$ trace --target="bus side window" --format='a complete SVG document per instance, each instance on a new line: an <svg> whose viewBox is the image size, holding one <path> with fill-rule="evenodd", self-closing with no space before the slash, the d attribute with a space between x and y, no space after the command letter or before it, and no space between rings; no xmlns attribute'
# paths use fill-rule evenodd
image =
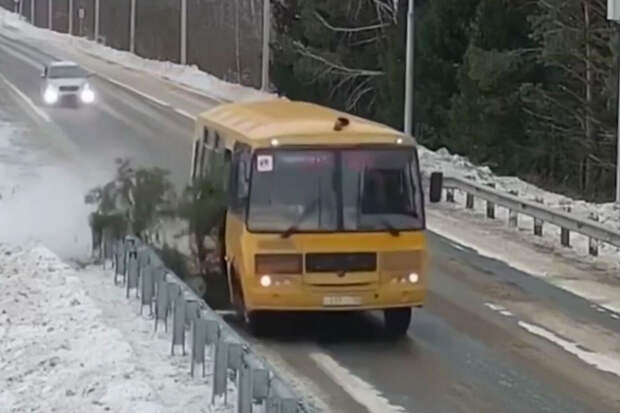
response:
<svg viewBox="0 0 620 413"><path fill-rule="evenodd" d="M230 191L230 209L235 213L242 216L245 214L247 202L249 194L249 183L251 156L250 148L240 145L235 145L235 150L232 156Z"/></svg>

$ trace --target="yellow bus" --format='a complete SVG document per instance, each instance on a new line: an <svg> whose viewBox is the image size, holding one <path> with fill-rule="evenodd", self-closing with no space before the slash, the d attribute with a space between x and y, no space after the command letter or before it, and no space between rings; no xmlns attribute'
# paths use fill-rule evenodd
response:
<svg viewBox="0 0 620 413"><path fill-rule="evenodd" d="M258 333L264 325L263 315L268 312L297 311L346 311L383 310L387 330L396 335L406 335L411 321L412 309L423 305L427 288L427 254L424 199L415 140L390 127L314 104L284 100L219 105L197 117L192 159L191 180L201 176L216 162L226 166L225 180L228 194L228 206L222 230L223 254L231 301L252 333Z"/></svg>

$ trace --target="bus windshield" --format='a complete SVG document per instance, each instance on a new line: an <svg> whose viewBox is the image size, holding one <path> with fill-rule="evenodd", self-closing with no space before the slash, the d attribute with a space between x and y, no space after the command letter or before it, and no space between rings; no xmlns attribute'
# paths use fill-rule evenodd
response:
<svg viewBox="0 0 620 413"><path fill-rule="evenodd" d="M290 233L299 232L360 232L387 231L392 232L423 229L422 199L417 160L413 147L390 149L282 150L258 151L253 160L252 179L248 211L248 227L249 231Z"/></svg>

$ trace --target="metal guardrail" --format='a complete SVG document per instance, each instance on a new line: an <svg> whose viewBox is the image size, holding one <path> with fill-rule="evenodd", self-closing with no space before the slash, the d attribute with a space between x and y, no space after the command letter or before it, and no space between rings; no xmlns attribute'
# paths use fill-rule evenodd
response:
<svg viewBox="0 0 620 413"><path fill-rule="evenodd" d="M154 321L155 332L162 325L167 333L171 318L171 355L179 348L184 356L189 345L190 351L190 372L193 377L196 373L195 366L201 366L203 378L207 373L212 377L212 397L209 402L217 409L223 404L229 407L228 394L232 384L237 386L237 399L233 404L235 413L253 413L257 411L268 413L311 413L311 409L285 383L266 362L251 351L250 346L225 323L199 296L165 265L154 251L135 237L126 237L104 253L105 258L112 260L114 269L114 284L124 288L128 300L134 291L141 304L141 314L147 308Z"/></svg>
<svg viewBox="0 0 620 413"><path fill-rule="evenodd" d="M561 228L561 243L565 246L570 246L570 235L571 231L587 236L590 240L589 253L594 256L598 255L598 242L603 242L620 248L620 232L612 229L595 221L574 216L562 211L553 210L537 202L522 199L517 196L499 191L489 186L480 184L464 179L449 177L443 177L443 188L447 191L447 202L454 202L454 188L467 193L466 206L469 210L474 208L474 197L481 198L487 202L487 217L495 218L495 205L507 208L509 212L509 222L511 226L516 227L519 214L534 217L534 233L542 237L543 223L548 223Z"/></svg>

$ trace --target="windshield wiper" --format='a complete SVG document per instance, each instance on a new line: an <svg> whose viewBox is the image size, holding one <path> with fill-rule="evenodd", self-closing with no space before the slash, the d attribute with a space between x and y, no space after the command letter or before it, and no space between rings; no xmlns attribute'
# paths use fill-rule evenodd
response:
<svg viewBox="0 0 620 413"><path fill-rule="evenodd" d="M388 219L384 218L382 218L381 221L382 224L387 228L389 233L394 237L396 237L400 236L400 231L391 224Z"/></svg>
<svg viewBox="0 0 620 413"><path fill-rule="evenodd" d="M320 200L320 197L317 197L309 204L304 208L303 214L299 217L295 223L291 225L288 229L281 234L281 238L286 238L290 237L293 233L298 232L298 226L306 219L312 214L319 204Z"/></svg>

